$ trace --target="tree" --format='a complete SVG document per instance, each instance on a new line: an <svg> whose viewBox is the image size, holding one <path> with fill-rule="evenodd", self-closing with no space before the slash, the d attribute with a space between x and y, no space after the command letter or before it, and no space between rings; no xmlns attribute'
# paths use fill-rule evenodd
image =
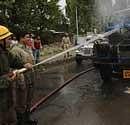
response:
<svg viewBox="0 0 130 125"><path fill-rule="evenodd" d="M62 13L59 9L59 7L57 4L58 0L49 0L51 1L45 0L21 0L23 1L17 0L3 0L5 1L0 1L0 22L2 25L6 25L10 27L12 30L12 31L16 33L20 31L28 31L30 32L37 31L41 32L45 30L51 30L49 29L57 30L61 24L63 18L63 14Z"/></svg>
<svg viewBox="0 0 130 125"><path fill-rule="evenodd" d="M69 0L65 1L67 2L67 8L66 6L67 12L67 17L70 18L70 30L71 32L75 32L76 30L76 20L75 22L76 18L75 20L76 14L76 6L78 10L78 19L79 25L78 23L79 27L79 32L80 34L84 34L88 32L88 31L92 31L95 28L99 28L96 26L98 26L97 24L99 23L96 16L96 11L95 13L96 7L95 0L79 0L81 1L77 0Z"/></svg>

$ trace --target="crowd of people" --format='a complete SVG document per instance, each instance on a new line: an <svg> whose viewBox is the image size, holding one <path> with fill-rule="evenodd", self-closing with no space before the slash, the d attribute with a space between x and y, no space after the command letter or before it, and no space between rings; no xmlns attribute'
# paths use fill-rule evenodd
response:
<svg viewBox="0 0 130 125"><path fill-rule="evenodd" d="M15 34L11 33L10 31L7 27L0 25L0 125L26 125L31 124L35 125L36 121L31 120L30 117L30 112L31 104L33 93L35 74L33 69L33 65L39 62L40 54L40 50L42 47L41 40L39 35L34 35L30 33L21 33L17 41ZM70 42L68 35L66 33L62 40L62 48L65 50L69 48ZM26 73L19 73L17 69L21 69L19 68L25 68L29 71ZM69 56L69 53L67 53L67 56Z"/></svg>

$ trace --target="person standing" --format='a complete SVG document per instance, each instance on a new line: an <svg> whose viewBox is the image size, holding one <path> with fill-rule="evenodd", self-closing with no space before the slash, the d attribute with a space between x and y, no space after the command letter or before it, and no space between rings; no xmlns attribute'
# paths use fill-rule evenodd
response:
<svg viewBox="0 0 130 125"><path fill-rule="evenodd" d="M33 96L33 90L34 84L35 74L33 70L31 70L29 71L24 73L24 76L21 76L21 80L17 81L18 82L17 85L18 85L17 90L17 101L16 103L17 107L16 107L18 119L20 119L17 121L23 125L28 122L29 123L36 123L36 122L30 119L30 113L31 103ZM32 65L34 64L34 59L32 55L33 54L29 52L31 51L26 46L26 42L27 42L29 38L27 34L25 33L26 34L22 34L19 40L19 44L16 45L11 47L10 52L13 56L12 63L11 63L14 67L21 68L24 66L25 67L24 63L25 64L29 64L28 63ZM31 66L27 65L28 66L30 67ZM26 68L28 68L27 66Z"/></svg>
<svg viewBox="0 0 130 125"><path fill-rule="evenodd" d="M30 119L30 110L32 98L33 92L33 83L35 76L33 70L31 70L23 74L20 74L19 79L15 82L17 82L16 95L16 108L18 121L18 125L23 125L30 122L31 123L35 123L35 121L31 120ZM12 58L10 61L11 67L18 69L24 67L28 69L32 69L33 63L33 59L30 53L26 47L24 43L26 43L25 41L27 38L26 39L22 37L23 38L19 41L23 43L22 44L12 45L10 45L9 53Z"/></svg>
<svg viewBox="0 0 130 125"><path fill-rule="evenodd" d="M68 33L65 33L64 37L62 39L62 44L61 42L62 46L62 47L64 51L68 49L69 49L69 48L71 44L70 39L68 35ZM70 53L68 51L67 54L64 55L64 57L65 59L69 57L70 55Z"/></svg>
<svg viewBox="0 0 130 125"><path fill-rule="evenodd" d="M16 125L17 123L15 108L15 101L13 97L14 97L14 88L15 84L13 80L17 79L16 78L16 73L11 71L11 68L9 62L8 56L8 52L7 48L8 48L11 42L11 37L12 33L4 26L0 25L0 125Z"/></svg>
<svg viewBox="0 0 130 125"><path fill-rule="evenodd" d="M34 57L35 63L38 63L40 58L40 51L42 48L41 39L39 35L37 35L36 37L35 35L34 42L34 49L35 47L34 52Z"/></svg>
<svg viewBox="0 0 130 125"><path fill-rule="evenodd" d="M32 69L32 60L30 59L30 55L22 49L11 43L11 36L12 34L6 27L2 26L0 26L0 69L0 100L1 98L0 105L0 125L24 125L27 122L30 122L28 118L27 120L26 118L27 102L27 98L28 96L26 82L23 74L19 74L18 72L10 72L10 69L15 70L23 67L28 69ZM25 118L26 120L26 122L25 123ZM32 120L31 123L33 122Z"/></svg>
<svg viewBox="0 0 130 125"><path fill-rule="evenodd" d="M27 109L28 92L28 87L26 82L26 78L24 74L22 73L20 74L19 75L19 79L16 80L16 108L18 123L18 125L23 125L28 121L30 120L28 119L26 119L27 113L26 111ZM31 70L32 68L32 62L33 62L30 57L30 54L26 52L22 49L15 45L11 46L10 46L9 50L10 58L11 56L10 64L13 69L18 69L23 68L23 67ZM27 73L30 72L29 70Z"/></svg>

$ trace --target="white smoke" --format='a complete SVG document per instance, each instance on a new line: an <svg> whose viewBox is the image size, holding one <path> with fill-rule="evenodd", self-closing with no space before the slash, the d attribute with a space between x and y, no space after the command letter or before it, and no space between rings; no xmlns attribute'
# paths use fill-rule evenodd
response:
<svg viewBox="0 0 130 125"><path fill-rule="evenodd" d="M98 7L97 9L99 10L97 11L99 15L99 17L102 17L104 21L105 23L105 21L113 16L115 16L115 18L119 18L125 16L123 17L127 17L130 16L130 8L128 9L130 2L130 0L95 0Z"/></svg>
<svg viewBox="0 0 130 125"><path fill-rule="evenodd" d="M112 7L116 4L116 0L112 0Z"/></svg>

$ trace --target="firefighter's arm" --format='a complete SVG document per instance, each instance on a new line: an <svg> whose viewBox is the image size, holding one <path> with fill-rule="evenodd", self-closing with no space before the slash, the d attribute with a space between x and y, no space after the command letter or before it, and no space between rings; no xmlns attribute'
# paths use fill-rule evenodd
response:
<svg viewBox="0 0 130 125"><path fill-rule="evenodd" d="M31 70L33 67L34 66L30 63L26 63L25 65L24 63L24 68L29 69L27 70Z"/></svg>
<svg viewBox="0 0 130 125"><path fill-rule="evenodd" d="M10 74L6 73L8 74L2 75L0 77L0 88L7 88L11 85L9 84L12 83L12 81L14 78L13 79L11 72ZM10 77L10 75L11 75L11 76ZM15 82L13 82L13 83L14 83Z"/></svg>
<svg viewBox="0 0 130 125"><path fill-rule="evenodd" d="M40 41L40 49L44 48L43 47Z"/></svg>
<svg viewBox="0 0 130 125"><path fill-rule="evenodd" d="M61 43L61 48L64 49L64 42L63 37Z"/></svg>

